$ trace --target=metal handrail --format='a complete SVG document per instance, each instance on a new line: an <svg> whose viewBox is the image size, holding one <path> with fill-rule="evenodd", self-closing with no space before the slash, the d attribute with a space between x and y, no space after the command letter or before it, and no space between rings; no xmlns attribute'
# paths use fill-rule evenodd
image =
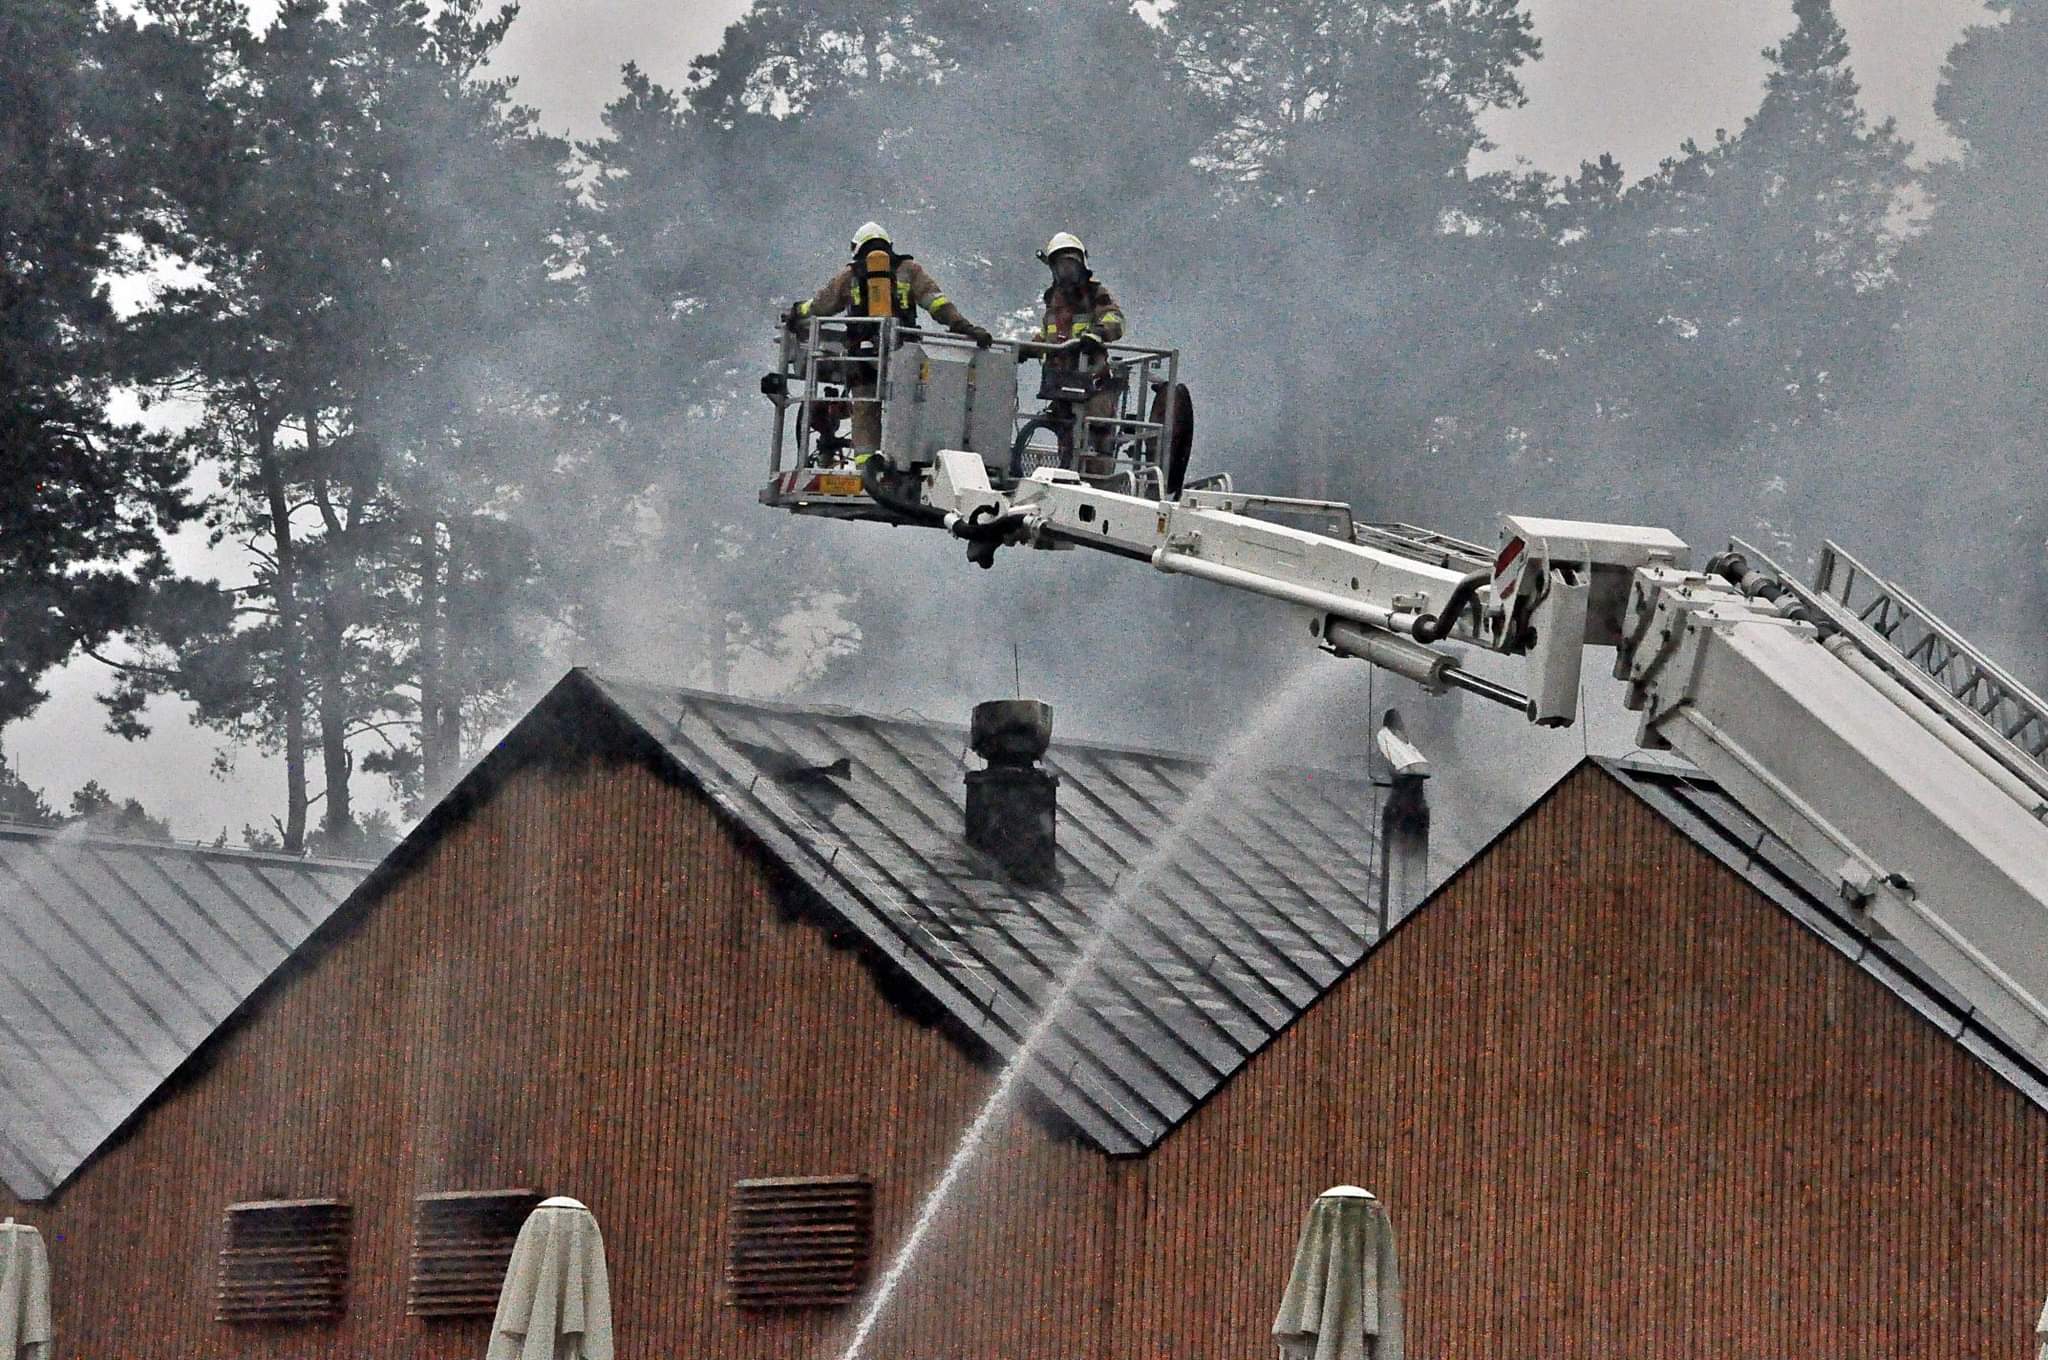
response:
<svg viewBox="0 0 2048 1360"><path fill-rule="evenodd" d="M782 333L776 375L783 387L767 394L776 409L769 469L771 481L780 477L787 466L808 464L809 402L817 397L826 381L823 365L844 372L850 367L874 370L873 391L856 395L851 389L830 399L855 405L880 403L888 397L890 359L903 342L951 348L979 347L975 338L902 324L895 317L811 316L802 330ZM1163 383L1170 393L1178 384L1178 350L1078 337L1065 342L995 339L988 348L1012 354L1021 360L1100 351L1107 362L1127 375L1123 401L1136 407L1132 414L1082 417L1080 429L1114 429L1141 446L1150 445L1162 467L1173 445L1176 429L1176 402L1167 400L1161 421L1150 419L1145 410L1152 388ZM786 457L790 435L789 408L793 405L802 408L796 428L798 462L792 465ZM869 353L830 353L828 344L873 346ZM1130 460L1137 469L1150 465L1147 459ZM864 374L859 386L869 386Z"/></svg>
<svg viewBox="0 0 2048 1360"><path fill-rule="evenodd" d="M2048 704L1902 588L1880 576L1836 543L1825 541L1816 575L1816 589L1837 598L1896 647L1896 633L1907 623L1916 623L1925 631L1918 643L1898 649L1928 674L1943 682L1954 695L1988 718L2003 705L2014 715L2014 725L2005 731L2009 739L2030 725L2039 728L2036 741L2023 747L2037 757L2048 751ZM1875 598L1859 609L1853 598L1858 578L1869 585ZM1957 660L1966 664L1966 673L1957 681L1944 674ZM1950 651L1942 658L1927 643L1937 637ZM1968 696L1974 690L1986 695L1980 702L1972 702ZM1883 622L1871 622L1873 614L1881 616Z"/></svg>
<svg viewBox="0 0 2048 1360"><path fill-rule="evenodd" d="M1802 584L1754 546L1734 539L1736 548L1764 565L1804 605L1855 644L1857 650L1952 729L2048 803L2048 765L2041 760L2041 751L2015 739L2031 725L2037 725L2048 745L2048 706L1915 600L1832 542L1825 542L1813 586ZM1901 646L1896 636L1907 623L1917 623L1925 632L1911 647ZM1957 658L1968 661L1968 677L1960 687L1945 672ZM1991 717L2002 706L2022 716L2007 730ZM1854 600L1859 580L1871 590L1872 598L1860 607ZM1993 696L1981 707L1964 696L1977 688ZM1929 639L1936 639L1949 654L1937 658Z"/></svg>

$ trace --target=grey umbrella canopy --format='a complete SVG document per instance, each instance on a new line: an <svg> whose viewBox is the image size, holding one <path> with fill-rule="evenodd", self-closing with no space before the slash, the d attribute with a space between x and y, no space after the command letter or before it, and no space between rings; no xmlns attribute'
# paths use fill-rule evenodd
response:
<svg viewBox="0 0 2048 1360"><path fill-rule="evenodd" d="M595 1218L580 1201L551 1197L535 1209L522 1226L509 1263L493 1326L486 1360L613 1360L612 1325L608 1278L602 1237Z"/></svg>
<svg viewBox="0 0 2048 1360"><path fill-rule="evenodd" d="M1290 1276L1272 1330L1286 1360L1404 1360L1405 1346L1401 1282L1390 1219L1384 1206L1368 1192L1353 1186L1339 1186L1325 1192L1312 1204L1301 1232Z"/></svg>
<svg viewBox="0 0 2048 1360"><path fill-rule="evenodd" d="M44 1241L37 1228L8 1219L0 1227L0 1360L47 1360L51 1353L53 1334L51 1315L49 1266Z"/></svg>

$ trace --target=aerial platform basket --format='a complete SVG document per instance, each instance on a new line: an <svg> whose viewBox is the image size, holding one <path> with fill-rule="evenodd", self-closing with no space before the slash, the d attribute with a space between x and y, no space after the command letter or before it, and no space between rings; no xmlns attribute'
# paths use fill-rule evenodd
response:
<svg viewBox="0 0 2048 1360"><path fill-rule="evenodd" d="M879 460L892 473L910 474L934 464L943 449L979 454L993 485L1011 485L1041 467L1065 467L1095 483L1159 500L1178 494L1185 474L1193 429L1191 402L1179 381L1179 351L1088 340L1059 345L999 340L985 349L962 337L905 327L894 318L813 317L801 331L783 334L776 369L762 378L761 389L775 410L769 482L759 496L764 504L814 516L899 523L907 518L871 496L855 458L852 426L879 418ZM1034 360L1040 364L1035 396L1044 406L1027 413L1019 396L1019 371Z"/></svg>

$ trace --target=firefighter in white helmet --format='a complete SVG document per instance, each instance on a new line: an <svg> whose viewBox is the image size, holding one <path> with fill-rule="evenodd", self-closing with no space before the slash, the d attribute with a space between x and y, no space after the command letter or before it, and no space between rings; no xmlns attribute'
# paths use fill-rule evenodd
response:
<svg viewBox="0 0 2048 1360"><path fill-rule="evenodd" d="M1089 267L1085 245L1077 236L1063 231L1052 237L1037 257L1051 270L1054 279L1043 295L1044 315L1035 339L1042 343L1057 344L1089 336L1105 345L1122 339L1126 329L1121 307ZM1087 356L1049 358L1046 362L1062 366L1085 367L1105 378L1109 370L1107 354L1098 349ZM1087 403L1086 416L1098 419L1114 418L1119 403L1116 392L1108 390L1096 393ZM1099 427L1090 432L1088 444L1098 454L1107 454L1115 443L1114 433Z"/></svg>
<svg viewBox="0 0 2048 1360"><path fill-rule="evenodd" d="M982 348L992 343L991 332L967 320L927 270L909 255L895 251L889 233L878 223L870 220L856 231L850 244L850 259L810 298L792 305L784 314L784 324L792 331L800 330L812 316L831 316L846 313L875 317L894 316L901 325L915 326L919 307L952 333L973 339ZM870 380L851 384L853 449L856 463L879 450L881 429L880 410L871 376L873 369L862 369ZM844 403L819 404L829 409L813 412L813 420L835 428Z"/></svg>

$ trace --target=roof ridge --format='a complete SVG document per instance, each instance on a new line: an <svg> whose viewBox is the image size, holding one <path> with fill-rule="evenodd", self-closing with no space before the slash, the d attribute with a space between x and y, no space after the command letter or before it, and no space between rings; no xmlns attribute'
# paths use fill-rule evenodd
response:
<svg viewBox="0 0 2048 1360"><path fill-rule="evenodd" d="M926 716L904 708L885 714L824 701L792 702L715 691L585 665L572 668L601 685L643 690L660 695L663 701L686 700L791 716L894 725L922 730L967 733L968 723ZM1207 770L1213 763L1196 754L1143 744L1055 734L1050 749L1082 749L1166 761ZM1250 771L1255 776L1313 773L1369 783L1369 776L1335 766L1296 762L1275 762Z"/></svg>
<svg viewBox="0 0 2048 1360"><path fill-rule="evenodd" d="M330 868L353 871L374 868L382 858L356 858L328 855L299 854L222 845L195 839L130 836L83 828L78 823L54 826L0 819L0 836L62 843L97 848L138 849L159 852L169 851L299 867Z"/></svg>
<svg viewBox="0 0 2048 1360"><path fill-rule="evenodd" d="M567 689L609 709L739 824L879 960L905 977L972 1039L1004 1054L1040 1019L1040 980L1057 979L1088 938L1064 913L1090 917L1131 890L1118 878L1154 846L1157 818L1171 822L1215 764L1091 742L1056 742L1046 765L1070 791L1060 811L1102 862L1080 865L1090 884L1069 883L1050 894L1064 909L1050 912L1002 878L962 873L952 860L969 857L961 797L948 774L967 729L950 724L739 698L681 686L616 680L583 667ZM1076 1013L1053 1028L1067 1054L1032 1063L1033 1083L1085 1140L1109 1155L1141 1154L1153 1148L1242 1070L1249 1055L1324 993L1324 974L1340 972L1363 945L1331 955L1314 889L1276 869L1271 852L1246 858L1245 841L1286 832L1268 817L1273 805L1368 784L1365 774L1281 765L1244 782L1256 817L1229 803L1206 812L1226 841L1189 849L1194 862L1144 890L1170 917L1122 932L1103 958L1115 959L1075 992ZM766 778L745 743L765 740L814 760L841 754L847 814ZM921 903L956 897L965 905L959 929L934 938ZM1339 798L1359 839L1375 836L1364 798ZM1328 889L1367 904L1370 887L1332 878ZM1320 854L1330 828L1318 826L1313 849ZM1142 794L1123 781L1143 770ZM1185 948L1190 929L1208 949ZM976 911L1002 914L977 924Z"/></svg>

